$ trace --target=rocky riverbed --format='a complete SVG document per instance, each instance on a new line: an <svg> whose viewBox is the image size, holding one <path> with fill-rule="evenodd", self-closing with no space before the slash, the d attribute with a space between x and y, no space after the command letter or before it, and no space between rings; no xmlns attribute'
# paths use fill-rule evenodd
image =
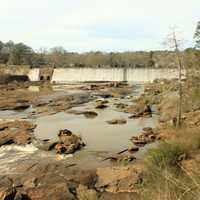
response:
<svg viewBox="0 0 200 200"><path fill-rule="evenodd" d="M144 85L120 83L90 83L67 85L56 85L41 83L33 84L28 82L26 83L14 83L7 85L1 85L0 98L0 199L85 199L133 199L137 198L137 185L142 181L143 167L141 159L145 151L159 139L158 132L154 129L158 120L155 108L147 102L140 99L140 95L144 92Z"/></svg>

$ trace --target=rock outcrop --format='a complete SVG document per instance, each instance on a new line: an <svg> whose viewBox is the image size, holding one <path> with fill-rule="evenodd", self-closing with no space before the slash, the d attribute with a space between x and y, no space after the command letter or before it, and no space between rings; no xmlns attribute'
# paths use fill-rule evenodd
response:
<svg viewBox="0 0 200 200"><path fill-rule="evenodd" d="M137 184L141 183L142 179L142 173L143 169L142 166L138 165L139 166L135 165L133 166L123 167L101 168L97 169L97 173L98 179L96 185L96 186L98 189L102 189L107 192L115 193L130 192L136 192L137 190Z"/></svg>
<svg viewBox="0 0 200 200"><path fill-rule="evenodd" d="M17 120L15 121L8 122L2 123L0 125L0 146L4 145L13 144L22 145L29 144L31 143L33 138L34 138L32 133L36 126L31 123L27 121L17 121Z"/></svg>
<svg viewBox="0 0 200 200"><path fill-rule="evenodd" d="M49 140L42 141L42 144L40 144L37 147L43 150L45 150L49 151L54 150L59 154L72 154L76 152L76 151L81 149L81 148L85 146L84 142L83 142L81 137L74 134L69 130L67 129L63 129L65 130L60 130L58 135L58 139L57 141L53 141ZM41 143L41 141L39 142Z"/></svg>

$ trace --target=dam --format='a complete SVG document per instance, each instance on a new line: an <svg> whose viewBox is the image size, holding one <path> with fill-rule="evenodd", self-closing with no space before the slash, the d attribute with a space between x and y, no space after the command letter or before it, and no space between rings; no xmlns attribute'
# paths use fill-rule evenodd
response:
<svg viewBox="0 0 200 200"><path fill-rule="evenodd" d="M163 69L147 68L91 68L87 67L89 68L57 68L53 70L50 74L51 75L45 75L44 71L42 76L41 73L41 69L38 68L32 69L31 68L28 74L30 80L33 81L37 81L42 80L45 76L47 77L47 81L49 81L62 84L70 82L90 82L95 81L93 82L110 81L117 81L140 82L151 82L156 79L170 79L177 78L178 76L178 70L176 69L171 69L167 68Z"/></svg>

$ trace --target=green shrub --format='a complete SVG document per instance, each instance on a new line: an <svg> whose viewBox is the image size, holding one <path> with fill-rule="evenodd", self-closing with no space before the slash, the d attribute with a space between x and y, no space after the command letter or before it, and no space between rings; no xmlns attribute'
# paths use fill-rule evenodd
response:
<svg viewBox="0 0 200 200"><path fill-rule="evenodd" d="M198 172L194 177L187 174L187 172L183 170L180 164L180 161L185 158L188 152L188 148L182 148L184 144L174 143L170 143L162 142L157 148L149 150L145 158L146 169L146 173L144 175L144 179L143 186L141 192L142 199L149 200L153 199L178 200L197 200L199 196L200 192L199 187L200 185L195 182L200 175Z"/></svg>
<svg viewBox="0 0 200 200"><path fill-rule="evenodd" d="M145 159L147 168L154 169L162 170L162 169L174 167L178 164L176 163L180 160L181 154L182 156L185 152L177 145L164 142L154 149L150 149L147 154Z"/></svg>
<svg viewBox="0 0 200 200"><path fill-rule="evenodd" d="M175 144L169 144L171 143L162 142L157 148L151 149L148 151L145 157L146 174L145 175L145 182L148 182L161 181L159 180L162 173L167 170L167 171L175 173L179 172L179 168L178 164L180 160L184 158L186 156L186 152L179 146Z"/></svg>

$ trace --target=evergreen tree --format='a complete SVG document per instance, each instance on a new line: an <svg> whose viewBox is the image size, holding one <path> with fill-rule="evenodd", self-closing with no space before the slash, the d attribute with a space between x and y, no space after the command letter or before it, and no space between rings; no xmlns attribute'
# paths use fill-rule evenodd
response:
<svg viewBox="0 0 200 200"><path fill-rule="evenodd" d="M196 30L194 35L195 43L195 47L198 49L200 49L200 20L197 24Z"/></svg>
<svg viewBox="0 0 200 200"><path fill-rule="evenodd" d="M8 62L10 64L16 65L25 64L31 64L31 58L33 54L33 50L29 47L26 45L22 43L19 43L15 45L11 48Z"/></svg>

